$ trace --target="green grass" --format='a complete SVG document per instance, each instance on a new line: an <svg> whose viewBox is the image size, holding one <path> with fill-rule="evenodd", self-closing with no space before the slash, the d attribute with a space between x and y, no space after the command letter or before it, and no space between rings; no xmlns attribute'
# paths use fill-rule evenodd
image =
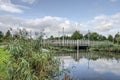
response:
<svg viewBox="0 0 120 80"><path fill-rule="evenodd" d="M120 45L111 43L112 42L107 42L103 44L94 45L89 48L90 51L100 51L111 52L115 52L119 53L120 51Z"/></svg>
<svg viewBox="0 0 120 80"><path fill-rule="evenodd" d="M75 49L71 48L63 47L65 48L61 47L54 47L50 46L46 48L48 49L48 50L56 52L57 50L57 52L61 51L59 52L64 52L65 51L66 52L71 51L75 51Z"/></svg>
<svg viewBox="0 0 120 80"><path fill-rule="evenodd" d="M7 76L7 75L4 68L5 68L5 65L8 61L9 56L10 58L10 53L9 55L8 51L4 50L4 48L0 48L0 80L6 80Z"/></svg>

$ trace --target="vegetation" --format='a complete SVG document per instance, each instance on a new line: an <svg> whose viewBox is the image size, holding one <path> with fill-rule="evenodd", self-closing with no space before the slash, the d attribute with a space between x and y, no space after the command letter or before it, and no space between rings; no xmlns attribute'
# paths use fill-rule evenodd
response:
<svg viewBox="0 0 120 80"><path fill-rule="evenodd" d="M114 39L112 35L109 35L108 38L109 41L113 42Z"/></svg>
<svg viewBox="0 0 120 80"><path fill-rule="evenodd" d="M56 40L61 39L64 37L64 39L70 40L69 39L75 40L80 39L84 40L88 40L88 39L92 41L107 41L105 40L116 43L120 43L120 38L119 40L120 36L119 32L114 36L110 35L109 34L107 38L106 36L96 33L98 32L88 32L88 33L84 35L79 32L80 31L77 31L73 32L74 33L70 36L67 36L63 35L65 36L54 37L53 35L49 38L47 39L54 40L58 39ZM13 32L11 30L13 29L9 30L5 33L5 36L1 30L0 33L0 42L2 42L6 41L7 42L11 39L19 38L20 36L18 32L14 32L14 34L10 33ZM37 34L39 34L38 32Z"/></svg>
<svg viewBox="0 0 120 80"><path fill-rule="evenodd" d="M6 33L5 37L3 37L7 40L10 40L12 37L12 35L9 29Z"/></svg>
<svg viewBox="0 0 120 80"><path fill-rule="evenodd" d="M0 48L0 57L1 55L0 64L0 80L52 80L61 73L59 70L60 63L58 59L55 58L52 51L75 51L72 49L63 48L59 47L53 47L49 46L45 47L50 51L46 53L42 51L42 39L43 35L38 33L36 36L38 36L37 39L33 39L30 34L31 33L27 32L24 28L24 30L21 30L17 33L13 35L12 35L10 30L7 31L5 35L0 31L0 42L5 43L6 41L8 45L6 51L4 48ZM73 36L64 36L64 39L71 39L75 40L79 39L83 39L87 40L88 39L94 41L106 41L105 43L97 45L94 45L90 47L90 51L97 51L116 52L120 52L120 46L117 44L120 44L120 35L117 33L114 38L112 35L107 36L109 37L108 38L95 32L91 33L89 33L83 36L79 31L75 31L72 35ZM58 39L57 37L55 37L51 36L50 38L51 40ZM100 56L93 56L95 57L90 57L94 60L95 60ZM116 55L111 54L107 55L106 53L105 55L111 57ZM60 39L63 37L63 36L59 38Z"/></svg>
<svg viewBox="0 0 120 80"><path fill-rule="evenodd" d="M5 64L9 63L8 62L8 58L9 60L10 54L9 55L8 51L4 50L4 48L0 48L0 80L7 80L8 75L7 77L6 73Z"/></svg>
<svg viewBox="0 0 120 80"><path fill-rule="evenodd" d="M4 41L3 40L3 36L4 36L1 30L0 32L0 42Z"/></svg>
<svg viewBox="0 0 120 80"><path fill-rule="evenodd" d="M7 70L2 72L4 73L0 73L0 75L5 74L5 72L7 72L6 75L8 74L8 76L4 77L1 79L4 80L53 80L54 77L58 75L59 69L59 64L60 64L59 62L54 56L52 52L48 53L44 53L42 52L41 35L38 39L34 40L29 36L29 33L24 30L20 30L19 33L18 37L13 40L12 38L10 42L9 40L9 44L7 48L9 52L9 54L5 55L3 51L0 51L1 53L0 55L3 56L2 61L1 60L0 65L5 65L3 62L3 60L4 62L6 58L8 62L7 61L6 65L5 69L6 68L5 70ZM7 58L4 56L8 56L6 55L11 55L11 57ZM7 79L5 78L7 77Z"/></svg>
<svg viewBox="0 0 120 80"><path fill-rule="evenodd" d="M82 39L83 37L83 35L78 32L80 31L76 31L72 34L71 39L77 40L78 39Z"/></svg>
<svg viewBox="0 0 120 80"><path fill-rule="evenodd" d="M100 51L113 52L120 52L120 45L109 42L105 42L105 43L91 46L89 50L92 51Z"/></svg>
<svg viewBox="0 0 120 80"><path fill-rule="evenodd" d="M50 51L59 52L65 52L74 51L76 50L71 47L70 49L70 47L68 48L66 47L67 48L63 47L65 48L62 47L54 47L50 46L46 48L50 50Z"/></svg>
<svg viewBox="0 0 120 80"><path fill-rule="evenodd" d="M88 32L88 33L84 35L79 32L80 31L77 31L73 32L74 33L70 36L66 36L57 37L52 36L48 39L53 40L57 40L55 39L59 40L57 39L63 39L63 37L64 37L65 41L67 39L68 40L72 40L70 39L74 40L78 40L76 39L83 40L88 40L88 39L92 41L109 41L115 43L120 44L120 34L118 33L114 36L110 35L109 34L107 38L106 36L96 33L98 32Z"/></svg>

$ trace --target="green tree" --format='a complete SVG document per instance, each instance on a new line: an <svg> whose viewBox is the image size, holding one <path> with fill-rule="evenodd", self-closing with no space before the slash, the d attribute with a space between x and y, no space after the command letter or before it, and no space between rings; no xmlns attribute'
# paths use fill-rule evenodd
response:
<svg viewBox="0 0 120 80"><path fill-rule="evenodd" d="M100 40L99 34L95 32L91 33L90 34L89 39L92 40L97 41L95 40Z"/></svg>
<svg viewBox="0 0 120 80"><path fill-rule="evenodd" d="M12 37L10 30L8 30L5 35L5 39L8 40L10 40Z"/></svg>
<svg viewBox="0 0 120 80"><path fill-rule="evenodd" d="M50 40L53 40L54 38L52 34L50 37Z"/></svg>
<svg viewBox="0 0 120 80"><path fill-rule="evenodd" d="M117 43L117 38L120 37L119 31L115 36L114 38L114 42Z"/></svg>
<svg viewBox="0 0 120 80"><path fill-rule="evenodd" d="M91 33L88 33L84 35L84 39L88 40L88 38L90 34Z"/></svg>
<svg viewBox="0 0 120 80"><path fill-rule="evenodd" d="M116 40L119 45L120 43L120 37L117 37Z"/></svg>
<svg viewBox="0 0 120 80"><path fill-rule="evenodd" d="M84 39L88 40L89 37L89 40L94 40L92 41L96 40L99 41L97 40L102 41L106 40L106 37L95 32L89 33L91 32L88 33L84 35Z"/></svg>
<svg viewBox="0 0 120 80"><path fill-rule="evenodd" d="M4 34L3 35L2 31L0 31L0 42L4 41L3 40Z"/></svg>
<svg viewBox="0 0 120 80"><path fill-rule="evenodd" d="M113 41L113 37L114 36L110 35L108 36L108 40L112 42Z"/></svg>
<svg viewBox="0 0 120 80"><path fill-rule="evenodd" d="M106 37L102 35L99 35L99 40L102 41L106 40Z"/></svg>
<svg viewBox="0 0 120 80"><path fill-rule="evenodd" d="M77 40L78 39L82 39L83 37L83 35L78 32L80 31L76 31L72 34L71 39Z"/></svg>

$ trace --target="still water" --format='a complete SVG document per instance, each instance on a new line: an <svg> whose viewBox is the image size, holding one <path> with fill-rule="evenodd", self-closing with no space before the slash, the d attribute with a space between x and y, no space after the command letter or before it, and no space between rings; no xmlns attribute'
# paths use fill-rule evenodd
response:
<svg viewBox="0 0 120 80"><path fill-rule="evenodd" d="M62 53L57 53L57 55L61 62L60 70L61 70L65 69L67 73L63 74L66 75L73 80L120 80L120 53L119 55L114 53L102 53L104 52L99 53L93 52L95 53L85 52L78 52L80 53L72 52L60 52ZM63 75L62 76L58 79L62 79L63 77Z"/></svg>

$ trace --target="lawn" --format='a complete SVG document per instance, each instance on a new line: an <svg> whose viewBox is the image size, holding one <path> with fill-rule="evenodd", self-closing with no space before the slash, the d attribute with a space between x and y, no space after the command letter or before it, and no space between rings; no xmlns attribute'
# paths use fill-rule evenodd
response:
<svg viewBox="0 0 120 80"><path fill-rule="evenodd" d="M5 65L8 61L9 56L10 58L10 53L9 55L8 51L4 50L4 48L0 48L0 80L6 80L7 76L5 70Z"/></svg>

